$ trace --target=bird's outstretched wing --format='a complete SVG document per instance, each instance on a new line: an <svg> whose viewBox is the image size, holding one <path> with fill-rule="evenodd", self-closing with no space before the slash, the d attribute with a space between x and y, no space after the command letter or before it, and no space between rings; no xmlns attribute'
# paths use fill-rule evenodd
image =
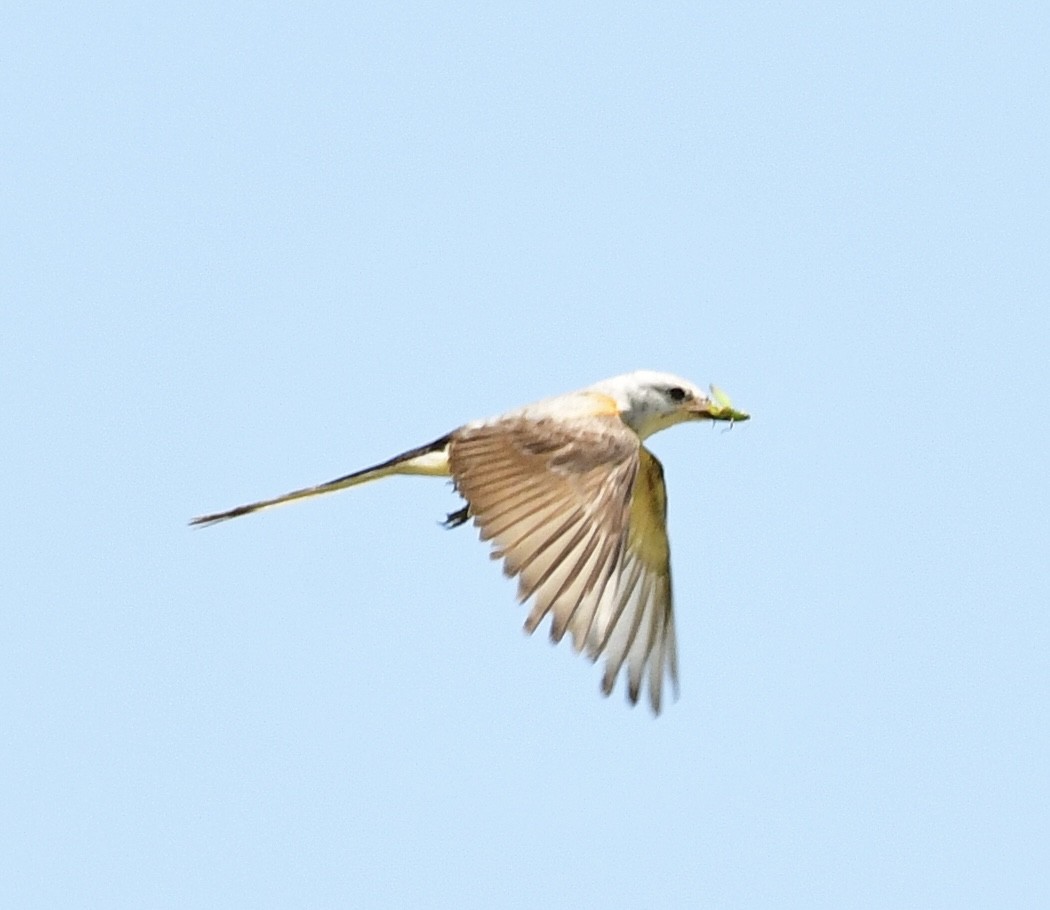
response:
<svg viewBox="0 0 1050 910"><path fill-rule="evenodd" d="M665 672L677 691L677 665L666 519L666 499L661 464L614 415L566 418L513 416L480 425L469 425L452 434L448 460L456 488L465 499L483 540L493 541L493 558L502 558L506 575L519 578L519 600L534 602L524 627L532 633L548 613L552 614L551 635L556 642L569 630L577 650L585 649L593 661L604 654L606 663L601 689L608 696L625 664L627 668L629 700L636 703L646 674L651 708L659 714Z"/></svg>

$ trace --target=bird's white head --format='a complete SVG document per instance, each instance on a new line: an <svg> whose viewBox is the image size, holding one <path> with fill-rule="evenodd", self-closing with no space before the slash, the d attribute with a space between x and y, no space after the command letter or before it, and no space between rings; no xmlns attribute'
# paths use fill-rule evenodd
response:
<svg viewBox="0 0 1050 910"><path fill-rule="evenodd" d="M731 409L727 398L712 387L712 396L687 380L672 374L643 370L617 376L592 385L587 391L607 396L615 402L621 418L640 438L644 439L661 430L679 423L698 420L748 420L748 414Z"/></svg>

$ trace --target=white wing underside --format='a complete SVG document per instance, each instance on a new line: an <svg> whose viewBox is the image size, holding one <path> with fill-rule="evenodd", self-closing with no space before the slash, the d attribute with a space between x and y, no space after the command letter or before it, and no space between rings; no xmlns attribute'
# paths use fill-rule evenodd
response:
<svg viewBox="0 0 1050 910"><path fill-rule="evenodd" d="M532 633L549 613L552 639L558 641L569 631L577 651L585 651L594 660L605 655L602 691L609 695L623 667L627 668L627 693L632 704L638 700L643 681L647 677L650 705L659 713L664 675L669 676L677 695L677 663L665 515L666 503L660 464L615 416L514 415L479 425L469 425L452 434L448 462L457 489L466 500L483 539L493 542L493 558L502 558L506 575L519 578L519 600L533 602L524 627Z"/></svg>

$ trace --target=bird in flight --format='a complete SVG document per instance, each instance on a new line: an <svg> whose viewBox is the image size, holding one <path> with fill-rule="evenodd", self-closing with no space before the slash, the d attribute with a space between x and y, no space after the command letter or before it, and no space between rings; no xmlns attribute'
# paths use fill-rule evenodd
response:
<svg viewBox="0 0 1050 910"><path fill-rule="evenodd" d="M635 705L646 677L651 708L659 715L664 677L669 677L677 697L678 679L663 466L642 443L650 434L689 421L745 421L750 415L733 409L727 395L712 385L710 395L684 379L660 372L636 371L488 419L468 423L429 444L405 452L378 464L312 487L193 519L191 525L210 525L292 501L323 495L395 474L449 477L466 504L443 522L450 529L473 519L482 540L492 542L492 558L502 560L506 576L517 577L519 602L532 601L524 628L531 634L550 613L550 636L556 643L570 632L576 652L585 651L593 661L605 655L602 693L608 696L626 665L628 700Z"/></svg>

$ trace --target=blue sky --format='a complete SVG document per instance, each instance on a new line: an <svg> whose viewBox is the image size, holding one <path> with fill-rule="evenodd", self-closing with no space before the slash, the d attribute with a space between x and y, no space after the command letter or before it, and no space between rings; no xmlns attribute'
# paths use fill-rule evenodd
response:
<svg viewBox="0 0 1050 910"><path fill-rule="evenodd" d="M190 4L22 4L0 12L3 204L0 208L0 420L3 426L4 602L0 640L0 904L12 907L1032 907L1050 904L1050 732L1047 373L1050 223L1046 4L401 4ZM525 612L470 528L446 533L436 524L458 501L441 482L401 478L199 532L185 527L191 516L333 477L431 440L464 422L642 366L721 385L754 419L728 433L683 426L651 440L668 481L683 694L660 718L598 695L599 669L520 630Z"/></svg>

